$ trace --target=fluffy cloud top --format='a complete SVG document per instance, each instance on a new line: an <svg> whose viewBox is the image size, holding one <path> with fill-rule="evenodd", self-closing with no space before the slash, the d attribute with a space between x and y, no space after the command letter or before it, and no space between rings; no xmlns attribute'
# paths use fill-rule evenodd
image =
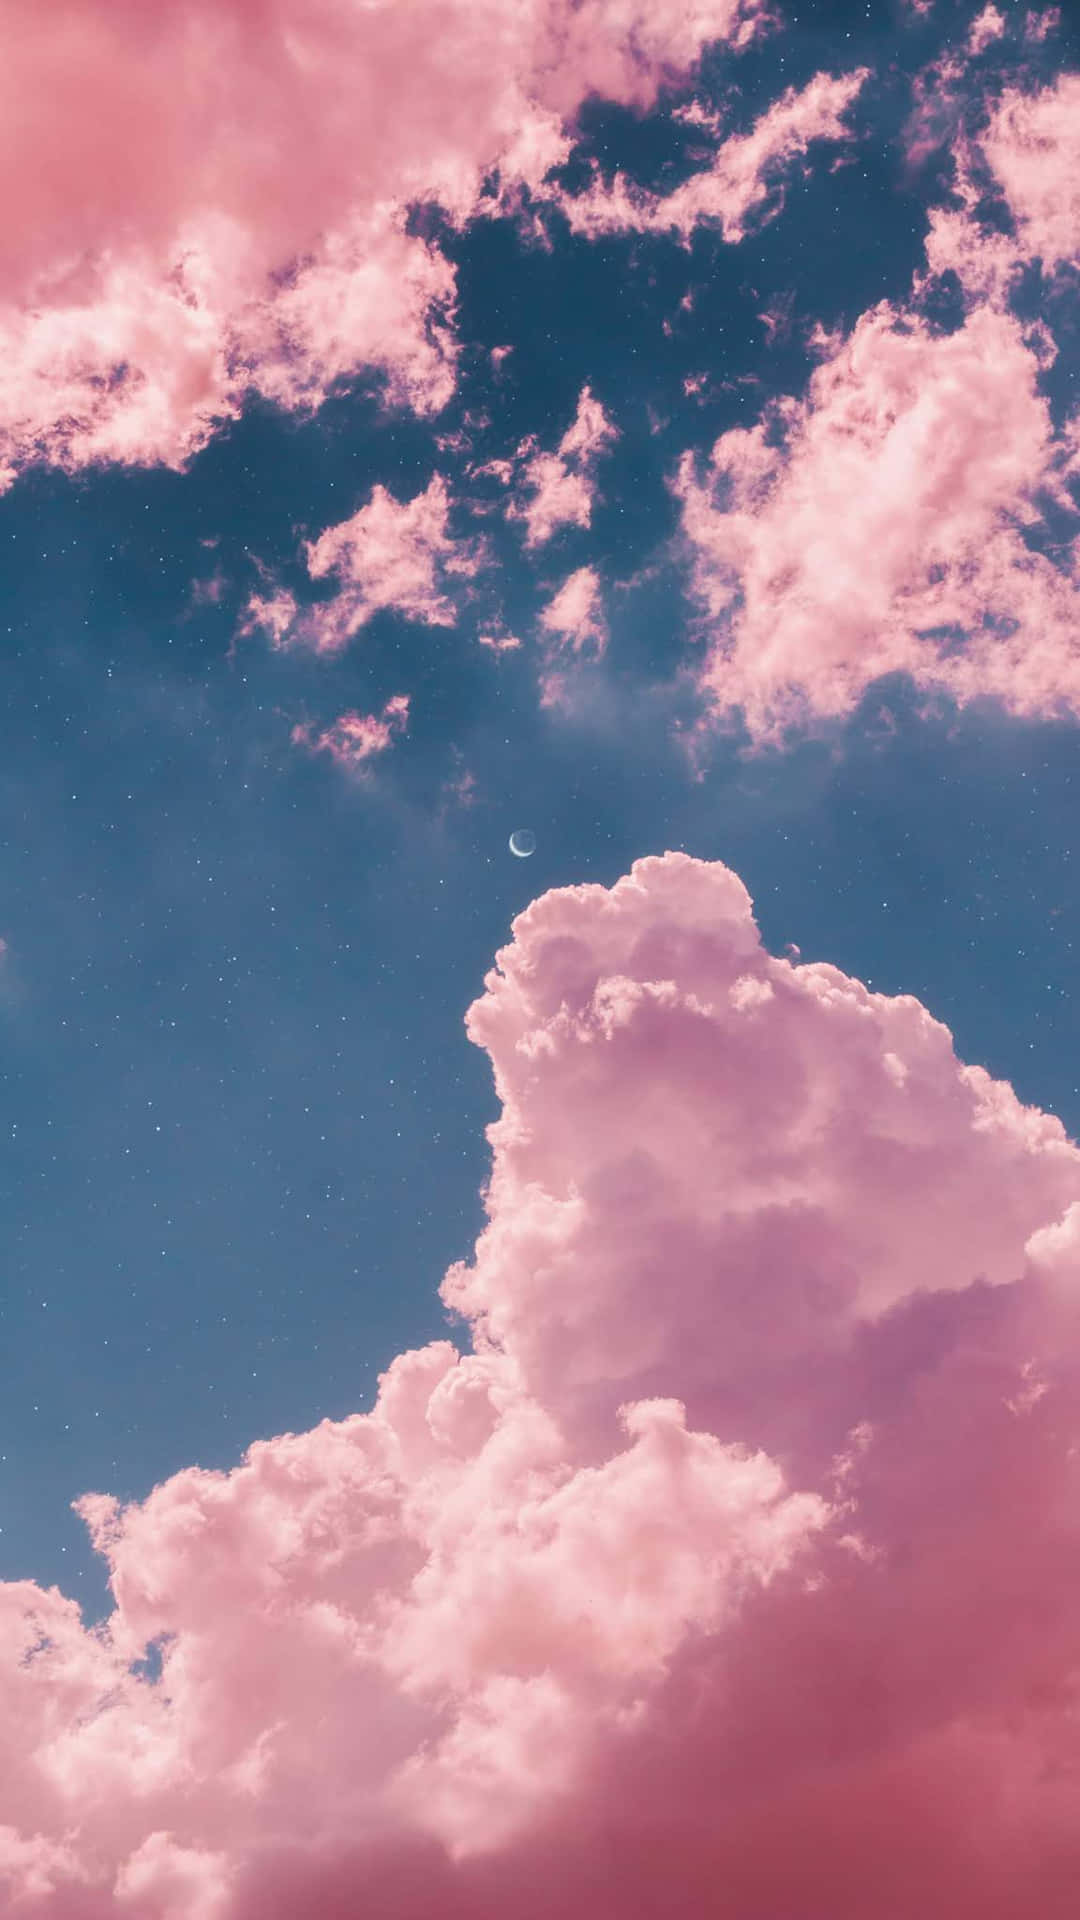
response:
<svg viewBox="0 0 1080 1920"><path fill-rule="evenodd" d="M802 89L788 88L760 117L748 134L731 136L720 144L711 163L667 196L650 195L635 188L617 173L609 186L597 181L585 194L554 196L574 231L590 235L621 231L676 232L685 240L699 223L717 223L727 241L735 244L745 236L749 215L760 215L772 197L772 214L782 206L782 179L815 141L850 138L844 117L869 75L865 68L839 77L819 73ZM695 124L714 125L699 118Z"/></svg>
<svg viewBox="0 0 1080 1920"><path fill-rule="evenodd" d="M500 1098L486 1226L471 1264L450 1270L442 1294L473 1335L469 1353L442 1341L393 1362L371 1413L255 1445L234 1473L182 1472L132 1508L95 1495L81 1506L111 1567L116 1610L101 1631L86 1631L72 1602L24 1583L0 1587L0 1877L11 1910L41 1920L336 1920L362 1907L403 1920L678 1913L770 1920L781 1910L848 1920L948 1910L960 1920L1071 1916L1080 1861L1075 1815L1080 1343L1080 1155L1057 1124L954 1055L948 1033L914 999L878 996L830 966L770 958L761 947L744 887L725 869L670 855L640 862L612 891L585 885L546 895L524 912L469 1018L471 1036L491 1053ZM151 1642L161 1647L160 1680L129 1666Z"/></svg>
<svg viewBox="0 0 1080 1920"><path fill-rule="evenodd" d="M843 714L881 674L902 670L963 700L992 693L1015 712L1080 711L1080 580L1075 547L1053 560L1028 538L1040 528L1040 502L1073 507L1063 476L1074 459L1071 439L1056 440L1038 383L1045 346L1006 312L982 305L953 334L936 333L922 318L883 304L862 316L848 339L821 342L826 357L811 379L805 400L782 400L752 428L731 430L719 437L703 475L687 456L677 482L698 592L716 635L703 681L720 707L741 707L758 735L808 714Z"/></svg>
<svg viewBox="0 0 1080 1920"><path fill-rule="evenodd" d="M454 385L453 272L437 251L405 230L409 203L437 199L459 221L478 206L485 174L498 167L505 182L535 182L568 151L566 127L590 92L645 107L716 38L745 44L763 10L752 0L468 0L372 0L177 0L151 8L131 0L73 0L29 12L16 0L0 0L0 179L7 182L0 288L0 478L39 458L73 468L100 460L181 463L255 390L291 407L316 406L331 386L367 367L383 372L396 399L426 411L443 405Z"/></svg>

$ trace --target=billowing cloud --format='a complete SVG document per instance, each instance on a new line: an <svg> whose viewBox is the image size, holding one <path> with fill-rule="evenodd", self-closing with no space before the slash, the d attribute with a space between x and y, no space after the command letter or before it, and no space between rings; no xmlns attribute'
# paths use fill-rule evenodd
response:
<svg viewBox="0 0 1080 1920"><path fill-rule="evenodd" d="M510 516L524 522L526 545L531 548L544 543L563 526L589 527L595 495L595 471L597 463L617 437L617 431L601 404L586 385L580 394L575 417L553 453L540 450L535 442L526 442L518 450L518 487L509 509ZM508 467L507 480L513 470L508 463L489 463L489 470L502 464Z"/></svg>
<svg viewBox="0 0 1080 1920"><path fill-rule="evenodd" d="M442 1340L392 1363L372 1412L256 1444L233 1473L182 1471L136 1506L91 1496L81 1509L112 1569L113 1616L91 1633L70 1601L25 1582L0 1587L0 1880L12 1911L52 1920L293 1920L370 1911L420 1920L662 1912L771 1920L782 1910L849 1920L943 1910L973 1920L1071 1916L1080 1861L1075 1813L1080 1339L1080 1154L1060 1126L954 1055L949 1034L914 998L877 995L829 965L771 958L761 947L745 888L725 868L670 855L641 862L613 890L581 885L544 896L523 913L468 1019L471 1037L491 1054L499 1099L485 1227L472 1260L447 1274L442 1297L472 1335L467 1353ZM160 1679L128 1663L159 1647Z"/></svg>
<svg viewBox="0 0 1080 1920"><path fill-rule="evenodd" d="M755 426L721 434L703 473L685 457L677 483L698 593L715 637L702 682L719 708L742 707L753 732L767 734L791 719L848 712L874 678L898 670L965 700L990 693L1016 713L1080 712L1080 569L1076 544L1052 556L1040 546L1042 505L1073 506L1064 475L1075 461L1073 437L1056 438L1038 380L1047 351L1046 338L995 306L977 306L957 331L942 335L917 315L882 304L861 317L849 338L819 341L826 358L811 378L805 399L774 402Z"/></svg>
<svg viewBox="0 0 1080 1920"><path fill-rule="evenodd" d="M332 579L337 585L332 597L300 608L294 595L280 587L250 596L242 631L263 628L277 645L290 641L311 645L321 652L336 652L379 612L391 610L422 624L449 626L457 617L447 589L452 578L473 579L484 565L484 550L477 540L459 539L450 531L451 499L444 477L436 473L423 492L402 503L380 484L374 487L370 500L348 519L329 528L306 546L307 569L314 580Z"/></svg>
<svg viewBox="0 0 1080 1920"><path fill-rule="evenodd" d="M327 752L337 765L350 772L363 772L372 758L386 751L407 726L410 702L407 695L394 695L386 702L380 714L364 714L354 710L344 712L327 728L320 731L305 723L296 724L291 733L292 742L314 753Z"/></svg>
<svg viewBox="0 0 1080 1920"><path fill-rule="evenodd" d="M816 141L851 138L844 116L869 76L865 68L839 77L818 73L803 89L789 88L758 119L748 134L730 136L719 145L711 163L665 197L643 192L618 173L609 185L597 179L584 194L554 196L574 231L593 237L614 231L675 232L685 240L698 224L717 223L729 244L744 239L750 215L761 219L781 209L783 179Z"/></svg>
<svg viewBox="0 0 1080 1920"><path fill-rule="evenodd" d="M535 185L568 151L567 126L591 92L644 108L715 39L745 44L764 13L757 0L523 0L416 0L415 5L349 0L181 0L153 9L126 0L78 0L28 13L18 0L2 0L3 73L0 77L0 178L7 182L0 288L0 482L34 459L76 468L101 460L179 465L254 392L292 408L317 406L330 388L368 368L384 376L393 399L427 412L446 402L454 385L453 273L445 257L406 226L409 205L435 199L459 222L478 207L486 174Z"/></svg>

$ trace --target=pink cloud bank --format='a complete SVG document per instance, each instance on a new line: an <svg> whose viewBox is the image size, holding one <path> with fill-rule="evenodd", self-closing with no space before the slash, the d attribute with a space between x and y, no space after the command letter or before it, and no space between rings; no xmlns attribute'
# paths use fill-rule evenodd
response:
<svg viewBox="0 0 1080 1920"><path fill-rule="evenodd" d="M484 175L498 168L505 184L536 181L568 152L568 125L589 93L644 107L715 39L745 45L764 15L757 0L484 0L373 1L177 0L153 8L127 0L75 0L29 11L16 0L2 0L3 71L0 75L0 180L5 183L4 253L0 273L0 479L39 459L75 469L100 460L180 465L255 392L291 408L317 406L330 388L368 368L384 376L393 400L428 412L446 402L454 386L453 271L438 251L405 229L409 204L434 198L459 222L480 205Z"/></svg>
<svg viewBox="0 0 1080 1920"><path fill-rule="evenodd" d="M710 164L666 197L646 194L617 173L609 186L597 180L587 192L578 195L552 194L574 231L593 237L610 232L676 232L685 240L698 224L717 223L729 244L744 239L750 216L771 217L781 209L783 178L815 141L851 138L844 116L869 76L865 68L848 74L834 77L820 72L802 89L788 88L758 119L748 134L731 136L720 144ZM703 122L714 133L712 121Z"/></svg>
<svg viewBox="0 0 1080 1920"><path fill-rule="evenodd" d="M299 724L292 729L292 742L314 753L325 752L343 769L353 772L363 772L369 760L388 749L396 737L407 728L410 701L407 695L394 695L386 702L380 714L363 714L354 710L343 713L325 730L318 732L307 724Z"/></svg>
<svg viewBox="0 0 1080 1920"><path fill-rule="evenodd" d="M820 340L824 357L803 398L774 403L755 426L722 434L702 472L685 456L677 483L697 592L715 636L703 676L704 689L719 708L741 707L753 732L765 737L793 720L848 712L878 676L900 670L963 701L991 694L1016 713L1080 712L1080 578L1076 545L1051 558L1024 536L1040 532L1046 500L1073 507L1065 478L1076 457L1072 437L1056 438L1038 382L1047 344L1001 308L979 305L953 335L938 334L918 315L883 304L863 315L847 339Z"/></svg>
<svg viewBox="0 0 1080 1920"><path fill-rule="evenodd" d="M917 1912L973 1920L1072 1917L1080 1862L1076 1816L1080 1429L1080 1154L1057 1123L954 1054L949 1034L914 998L877 995L829 965L772 958L761 947L745 888L723 867L672 854L641 862L611 890L584 885L545 895L520 915L467 1025L491 1056L500 1100L484 1234L441 1291L471 1333L471 1352L442 1340L392 1363L371 1413L256 1444L233 1473L182 1471L134 1507L92 1495L81 1508L112 1571L115 1612L92 1632L60 1593L17 1582L0 1588L0 1876L10 1911L42 1920L342 1920L360 1911L407 1920L726 1914L730 1920L909 1920ZM152 1642L162 1649L158 1681L129 1666Z"/></svg>

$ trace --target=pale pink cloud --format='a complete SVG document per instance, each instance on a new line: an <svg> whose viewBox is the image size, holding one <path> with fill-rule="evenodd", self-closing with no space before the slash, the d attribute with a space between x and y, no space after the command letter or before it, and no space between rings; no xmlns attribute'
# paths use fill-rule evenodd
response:
<svg viewBox="0 0 1080 1920"><path fill-rule="evenodd" d="M478 644L498 655L520 649L522 643L518 637L506 632L497 631L478 634Z"/></svg>
<svg viewBox="0 0 1080 1920"><path fill-rule="evenodd" d="M435 473L424 492L401 502L381 485L375 485L370 500L348 519L328 528L305 548L308 571L314 580L335 579L338 588L330 599L300 607L294 595L280 588L250 597L242 632L262 627L278 646L288 640L310 645L322 653L338 651L377 613L390 610L427 625L452 626L457 615L448 591L452 579L473 579L485 565L484 547L476 539L460 539L450 532L451 498L444 477Z"/></svg>
<svg viewBox="0 0 1080 1920"><path fill-rule="evenodd" d="M249 596L244 617L238 630L242 636L259 631L266 633L275 647L284 644L298 616L299 606L295 596L286 589L272 586L267 593L255 592Z"/></svg>
<svg viewBox="0 0 1080 1920"><path fill-rule="evenodd" d="M563 526L589 527L596 494L595 466L617 437L617 429L586 384L580 394L575 417L553 453L538 450L532 442L519 449L519 490L508 510L509 517L524 521L526 546L532 548L546 542ZM490 462L486 471L493 471L510 463Z"/></svg>
<svg viewBox="0 0 1080 1920"><path fill-rule="evenodd" d="M991 0L974 19L969 30L967 41L967 50L971 55L976 56L985 51L988 46L1004 36L1007 24L1005 17Z"/></svg>
<svg viewBox="0 0 1080 1920"><path fill-rule="evenodd" d="M966 62L963 53L948 49L916 73L912 82L912 106L902 131L902 144L909 170L918 169L934 154L945 148L955 152L964 111L961 83L966 74Z"/></svg>
<svg viewBox="0 0 1080 1920"><path fill-rule="evenodd" d="M778 342L788 339L791 333L794 302L794 296L791 292L776 296L771 305L757 315L765 330L766 344L771 347Z"/></svg>
<svg viewBox="0 0 1080 1920"><path fill-rule="evenodd" d="M1080 261L1080 73L1063 73L1053 86L1030 94L1009 87L1003 94L977 143L1003 187L1015 223L1018 246L1025 258L1039 258L1048 271L1064 263L1075 265Z"/></svg>
<svg viewBox="0 0 1080 1920"><path fill-rule="evenodd" d="M394 1L180 0L150 9L131 0L74 0L58 9L2 0L3 71L0 75L0 163L5 241L0 274L0 480L38 459L75 469L99 460L180 465L255 392L290 408L317 406L333 386L373 368L397 401L427 412L443 406L454 385L453 272L443 255L405 228L409 205L435 199L459 222L479 208L485 176L534 185L568 150L571 122L590 93L645 107L715 39L745 45L765 16L757 0L519 0L418 0L404 8Z"/></svg>
<svg viewBox="0 0 1080 1920"><path fill-rule="evenodd" d="M380 714L364 714L354 710L344 712L326 729L319 732L304 722L293 727L291 734L292 742L312 752L327 752L337 765L350 772L362 772L371 758L386 751L397 736L407 729L410 702L407 695L395 695L386 702Z"/></svg>
<svg viewBox="0 0 1080 1920"><path fill-rule="evenodd" d="M1026 12L1024 22L1024 33L1027 40L1037 44L1043 42L1060 27L1061 11L1056 5L1043 9L1033 9Z"/></svg>
<svg viewBox="0 0 1080 1920"><path fill-rule="evenodd" d="M742 708L753 733L765 737L793 719L847 713L874 679L897 670L965 700L989 693L1016 713L1080 712L1080 556L1075 545L1052 557L1039 549L1042 504L1073 505L1063 476L1075 459L1072 437L1056 439L1038 383L1047 344L1006 312L981 305L949 336L885 303L862 316L849 338L818 341L826 357L812 377L805 398L774 403L753 427L722 434L703 473L687 455L677 482L697 592L714 636L702 682L718 708Z"/></svg>
<svg viewBox="0 0 1080 1920"><path fill-rule="evenodd" d="M456 770L444 784L442 791L444 810L454 806L464 809L472 807L479 797L479 782L473 770L466 765L460 753L455 753Z"/></svg>
<svg viewBox="0 0 1080 1920"><path fill-rule="evenodd" d="M868 78L867 68L836 77L820 72L801 90L790 87L762 114L748 134L731 136L720 144L711 163L666 197L646 193L617 172L609 185L597 179L585 194L552 194L574 230L592 237L613 231L676 232L684 239L701 223L718 223L725 240L734 245L745 237L749 220L774 217L783 204L783 178L816 141L851 139L851 130L844 117Z"/></svg>
<svg viewBox="0 0 1080 1920"><path fill-rule="evenodd" d="M545 895L520 915L468 1023L491 1056L499 1100L484 1234L441 1291L472 1337L465 1354L444 1339L392 1363L372 1412L255 1444L235 1472L178 1472L140 1505L88 1497L81 1509L111 1567L114 1613L87 1632L72 1601L24 1582L0 1586L0 1879L11 1912L58 1920L339 1920L362 1909L410 1920L717 1914L740 1920L796 1915L1072 1920L1080 1861L1075 1805L1080 1529L1076 1515L1080 1154L1057 1123L954 1054L949 1034L913 997L876 995L832 966L767 955L739 879L722 867L671 855L641 862L611 890L588 884ZM158 1644L160 1681L128 1664Z"/></svg>
<svg viewBox="0 0 1080 1920"><path fill-rule="evenodd" d="M1080 259L1080 190L1077 186L1080 146L1075 120L1080 109L1080 76L1065 73L1052 86L1028 94L1009 87L991 109L986 125L975 137L957 133L961 108L960 94L953 88L947 117L953 138L953 206L930 208L926 246L929 274L956 273L968 297L1007 307L1020 272L1036 259L1048 275L1076 267ZM1011 232L985 223L978 215L986 185L979 172L987 167L996 175L1012 217ZM944 121L926 131L926 148L940 143ZM951 75L950 85L962 75L959 65ZM917 143L919 136L909 127L909 138Z"/></svg>
<svg viewBox="0 0 1080 1920"><path fill-rule="evenodd" d="M559 648L581 655L587 647L603 652L607 636L600 579L595 568L586 565L571 573L540 613L540 625L543 632L551 637Z"/></svg>

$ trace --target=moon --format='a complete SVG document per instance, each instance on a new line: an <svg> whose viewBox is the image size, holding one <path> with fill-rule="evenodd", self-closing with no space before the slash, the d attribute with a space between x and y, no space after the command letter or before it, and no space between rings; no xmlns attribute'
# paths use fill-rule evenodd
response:
<svg viewBox="0 0 1080 1920"><path fill-rule="evenodd" d="M519 858L529 857L535 851L537 843L535 834L530 828L520 828L511 833L509 840L509 848L512 854Z"/></svg>

